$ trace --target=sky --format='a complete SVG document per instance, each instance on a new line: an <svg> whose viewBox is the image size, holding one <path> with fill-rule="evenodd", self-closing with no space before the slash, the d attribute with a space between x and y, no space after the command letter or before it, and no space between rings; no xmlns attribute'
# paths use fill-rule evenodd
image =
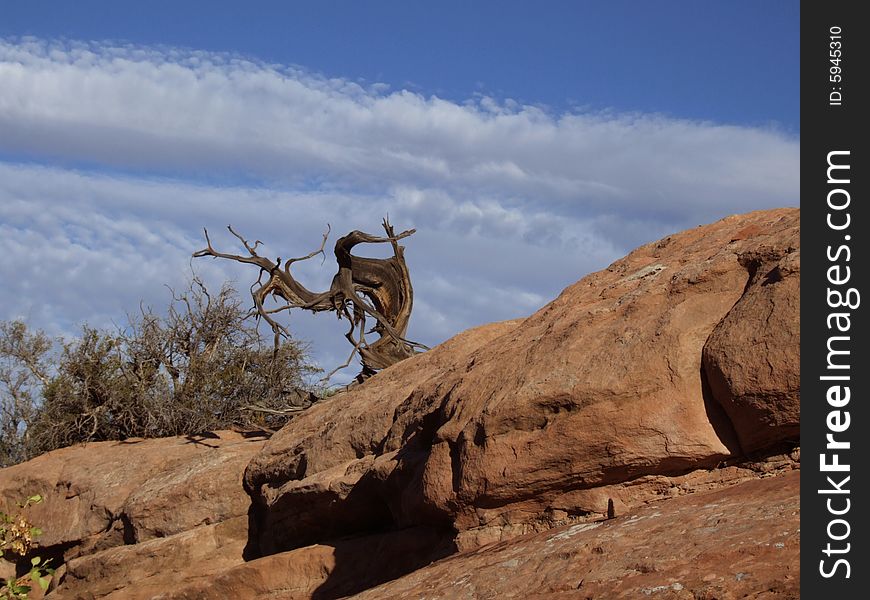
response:
<svg viewBox="0 0 870 600"><path fill-rule="evenodd" d="M250 267L189 256L203 246L203 226L222 251L240 251L225 225L264 242L268 256L301 256L317 248L328 223L335 238L355 228L377 233L386 214L397 230L418 229L404 244L416 295L409 336L432 346L471 326L531 314L576 280L651 240L735 213L799 204L799 17L798 2L367 2L79 2L35 1L4 4L0 21L0 301L0 319L21 319L54 335L71 336L84 321L97 327L119 323L143 301L158 310L170 300L167 286L181 287L193 269L212 286L231 279L244 292L256 276ZM295 314L288 324L326 370L344 361L350 348L335 316ZM301 263L298 275L310 289L325 289L336 269L332 258ZM360 253L384 257L384 248L367 248Z"/></svg>

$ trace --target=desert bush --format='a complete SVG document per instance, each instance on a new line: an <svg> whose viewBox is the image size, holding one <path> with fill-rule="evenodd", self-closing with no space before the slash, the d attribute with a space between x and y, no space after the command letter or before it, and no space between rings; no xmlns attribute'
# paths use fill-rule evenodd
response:
<svg viewBox="0 0 870 600"><path fill-rule="evenodd" d="M51 375L49 356L53 342L42 332L31 333L22 322L0 322L0 467L26 460L29 456L31 426L37 418L39 403L39 392L42 386L49 382Z"/></svg>
<svg viewBox="0 0 870 600"><path fill-rule="evenodd" d="M115 332L84 326L78 339L53 343L41 332L31 333L21 322L0 323L0 384L2 388L2 464L13 464L43 452L79 442L190 434L231 427L279 427L287 418L287 409L304 407L315 400L308 377L317 371L308 362L304 346L292 339L282 340L278 346L263 342L254 323L233 289L226 285L216 294L211 294L197 278L181 293L172 292L171 303L163 316L143 307Z"/></svg>

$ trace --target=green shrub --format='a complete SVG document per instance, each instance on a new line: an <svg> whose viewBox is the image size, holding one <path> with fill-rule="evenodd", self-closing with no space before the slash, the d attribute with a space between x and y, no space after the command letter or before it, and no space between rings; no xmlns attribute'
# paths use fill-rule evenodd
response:
<svg viewBox="0 0 870 600"><path fill-rule="evenodd" d="M195 278L183 293L172 293L172 301L164 316L142 307L137 315L128 317L128 325L117 331L99 330L85 325L78 339L53 343L41 332L32 333L20 322L0 322L0 392L2 398L0 466L14 464L37 454L79 442L191 434L231 427L280 427L287 419L287 409L304 408L316 399L307 380L317 371L308 362L304 346L294 340L284 340L276 347L263 341L233 289L226 286L213 295Z"/></svg>

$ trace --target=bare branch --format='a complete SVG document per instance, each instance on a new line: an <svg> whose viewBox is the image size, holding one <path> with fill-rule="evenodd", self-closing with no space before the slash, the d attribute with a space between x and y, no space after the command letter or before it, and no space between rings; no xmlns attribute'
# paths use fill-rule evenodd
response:
<svg viewBox="0 0 870 600"><path fill-rule="evenodd" d="M303 411L310 407L308 406L298 406L300 407L293 406L284 408L278 410L255 405L249 405L240 407L247 410L277 415L285 415Z"/></svg>
<svg viewBox="0 0 870 600"><path fill-rule="evenodd" d="M322 242L318 250L314 251L303 257L293 258L287 260L284 268L285 272L289 273L289 270L292 263L309 259L319 254L323 256L325 262L325 255L324 248L331 230L331 225L327 223L327 229L322 238Z"/></svg>
<svg viewBox="0 0 870 600"><path fill-rule="evenodd" d="M207 247L192 254L194 258L209 256L216 258L223 258L249 264L253 264L268 272L272 270L275 266L273 262L267 259L257 256L253 248L250 247L244 239L230 228L231 233L241 240L252 255L247 257L219 252L213 248L206 228L204 231L207 243Z"/></svg>
<svg viewBox="0 0 870 600"><path fill-rule="evenodd" d="M256 241L254 247L250 246L246 239L232 229L232 226L227 225L227 228L231 234L238 238L253 257L257 257L256 251L256 247L260 244L259 240Z"/></svg>
<svg viewBox="0 0 870 600"><path fill-rule="evenodd" d="M325 246L332 228L328 224L319 248L303 256L287 259L281 269L281 257L274 261L256 254L260 240L252 245L229 225L228 229L241 243L250 256L233 255L216 251L205 231L207 248L194 253L194 257L208 256L227 259L260 267L258 280L250 289L254 305L251 315L268 323L273 332L276 348L282 338L291 336L287 328L274 318L278 313L295 308L317 312L329 310L335 312L338 318L348 318L350 329L345 336L353 347L349 359L322 380L327 380L339 370L348 367L358 353L364 367L358 378L364 378L379 370L428 348L424 345L405 338L413 302L413 292L402 246L397 242L412 235L417 230L411 229L396 234L387 217L382 224L386 235L378 236L356 230L337 240L334 247L338 270L329 289L321 292L312 292L297 281L291 272L291 264L319 255L325 256ZM352 255L352 248L363 243L390 243L393 249L393 256L385 259L366 258ZM365 321L369 316L377 323L368 333L378 334L378 339L370 343L366 339ZM266 308L265 301L270 296L284 303L278 308ZM264 274L269 278L262 284ZM353 336L359 326L358 337Z"/></svg>

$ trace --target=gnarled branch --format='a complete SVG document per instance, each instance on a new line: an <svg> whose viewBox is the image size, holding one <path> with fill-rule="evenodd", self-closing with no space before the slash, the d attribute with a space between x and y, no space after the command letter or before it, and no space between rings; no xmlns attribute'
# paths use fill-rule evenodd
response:
<svg viewBox="0 0 870 600"><path fill-rule="evenodd" d="M314 312L333 311L340 318L347 318L350 324L346 337L354 348L347 362L328 374L324 379L328 379L337 371L348 366L356 353L360 355L363 369L356 379L361 381L378 371L428 348L424 345L407 339L406 335L413 303L413 291L407 266L404 259L404 249L398 242L416 232L412 229L396 234L386 217L382 224L387 236L377 236L360 231L353 231L338 240L333 248L339 268L328 290L321 292L313 292L297 281L290 270L292 264L323 254L330 230L328 226L319 249L301 257L287 259L282 266L280 257L273 261L257 254L259 239L252 245L229 226L230 233L239 239L247 252L247 256L225 253L214 250L206 229L205 236L207 247L194 253L194 257L211 256L259 266L260 274L251 291L254 304L253 314L267 322L273 331L276 347L282 337L289 337L289 330L272 316L284 310L297 308ZM394 256L384 259L362 257L351 254L352 248L363 243L391 243ZM376 325L368 332L377 334L378 338L369 344L365 337L366 316L372 318ZM284 303L280 308L266 309L265 301L270 295ZM264 275L269 277L262 283Z"/></svg>

